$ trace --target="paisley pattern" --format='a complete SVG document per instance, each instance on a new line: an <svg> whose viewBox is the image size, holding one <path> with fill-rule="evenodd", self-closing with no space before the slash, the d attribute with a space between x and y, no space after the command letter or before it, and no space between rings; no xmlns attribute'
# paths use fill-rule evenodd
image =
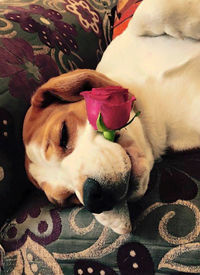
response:
<svg viewBox="0 0 200 275"><path fill-rule="evenodd" d="M80 6L79 1L75 1L69 5L78 11L78 15L66 8L68 4L63 0L19 0L9 1L2 0L0 4L0 93L0 214L0 226L4 224L5 220L9 217L11 217L25 196L32 190L32 186L27 181L27 177L24 170L24 150L22 142L22 127L25 114L30 104L31 97L35 91L39 86L50 78L77 68L95 68L99 61L105 49L111 40L110 14L109 12L116 3L117 0L106 0L104 3L96 0L88 0L82 1ZM22 245L28 236L34 239L31 235L31 229L26 228L23 239L17 239L16 247ZM9 236L14 238L15 234L19 235L19 230L14 227L10 230ZM88 23L90 27L86 30L79 18L84 18ZM38 230L44 230L47 222L45 218ZM88 51L88 43L90 46L90 51ZM39 235L35 234L33 235L39 237Z"/></svg>
<svg viewBox="0 0 200 275"><path fill-rule="evenodd" d="M124 275L135 274L139 275L168 274L200 274L200 191L200 174L199 170L200 156L200 149L176 153L170 151L156 163L151 174L148 190L143 198L137 202L129 205L133 230L132 234L118 235L108 228L104 227L95 220L93 215L83 208L58 209L51 205L40 191L33 191L24 174L23 151L21 140L21 131L24 115L29 105L31 95L39 85L51 77L78 67L95 68L105 49L110 41L112 17L117 1L81 0L36 0L16 1L0 1L0 81L1 85L0 94L0 241L0 268L3 274L77 274ZM130 15L124 11L134 11L141 1L119 0L116 21ZM91 46L88 53L88 42Z"/></svg>
<svg viewBox="0 0 200 275"><path fill-rule="evenodd" d="M108 228L104 227L98 223L91 213L81 207L69 209L55 209L39 191L32 195L23 206L14 219L2 228L0 236L2 245L6 251L4 258L4 269L9 275L11 270L19 275L26 271L36 273L44 270L50 274L119 274L123 275L132 274L145 274L152 275L159 271L163 274L171 274L175 272L185 272L193 274L200 274L200 261L198 256L200 251L200 196L199 189L200 183L198 173L193 171L193 165L200 160L200 150L194 150L189 152L177 153L169 152L163 159L156 163L152 172L150 186L144 197L136 203L129 205L133 229L132 234L118 235ZM198 189L191 199L184 200L180 197L175 202L164 202L160 193L160 188L163 180L167 184L164 178L166 166L166 161L171 165L179 167L179 173L185 174L185 182L189 178L188 184L194 181ZM179 180L176 173L171 173L172 181ZM183 155L186 159L183 166ZM190 171L189 162L191 166Z"/></svg>
<svg viewBox="0 0 200 275"><path fill-rule="evenodd" d="M95 274L105 275L107 274L112 275L116 275L117 273L112 269L105 265L99 263L95 261L79 260L80 261L76 261L74 267L74 275L89 275L93 273Z"/></svg>
<svg viewBox="0 0 200 275"><path fill-rule="evenodd" d="M147 248L143 245L139 243L135 242L130 242L132 243L126 243L125 245L121 246L118 252L118 263L120 271L122 275L131 274L135 275L144 274L153 275L154 273L154 264L150 254Z"/></svg>
<svg viewBox="0 0 200 275"><path fill-rule="evenodd" d="M83 0L79 1L69 0L65 0L66 4L66 9L71 12L75 14L81 25L86 31L92 31L96 34L99 35L101 34L100 25L100 18L98 13L91 8L91 7L87 2Z"/></svg>
<svg viewBox="0 0 200 275"><path fill-rule="evenodd" d="M187 257L188 252L199 251L200 249L200 244L199 242L197 243L189 243L184 245L177 246L177 247L170 250L162 259L157 269L168 268L172 270L176 270L181 272L194 273L199 274L200 272L200 265L185 265L178 262L182 259L181 258L180 256L184 255Z"/></svg>
<svg viewBox="0 0 200 275"><path fill-rule="evenodd" d="M57 66L54 60L50 56L42 54L34 54L33 50L29 43L22 39L16 38L11 39L3 38L2 41L3 47L0 47L0 57L2 61L0 68L0 78L10 78L9 85L8 83L10 92L14 97L21 98L25 100L29 103L32 95L38 86L45 82L50 78L59 75L59 71Z"/></svg>
<svg viewBox="0 0 200 275"><path fill-rule="evenodd" d="M61 220L58 211L54 209L53 205L48 205L45 199L41 201L34 197L34 206L32 203L28 204L28 202L25 206L16 217L3 231L4 240L2 242L3 247L8 251L12 251L21 248L27 240L27 238L31 238L32 240L41 244L46 245L58 239L60 235L62 229ZM41 207L45 205L46 203L46 207Z"/></svg>
<svg viewBox="0 0 200 275"><path fill-rule="evenodd" d="M42 6L38 5L30 5L29 9L25 9L13 6L9 7L12 11L12 12L5 14L5 18L11 21L17 22L24 31L30 33L37 33L39 38L41 42L48 46L48 47L53 48L57 47L65 54L70 54L71 50L78 51L78 46L74 37L77 35L77 32L73 25L67 23L62 20L63 16L58 11L51 9L46 9Z"/></svg>
<svg viewBox="0 0 200 275"><path fill-rule="evenodd" d="M7 253L7 254L5 258L4 270L6 270L11 274L38 274L38 272L43 272L39 274L54 274L63 275L63 273L59 265L52 256L49 252L40 245L35 242L34 242L28 237L24 245L18 250L13 252ZM7 259L12 259L12 261L7 262ZM39 270L41 269L42 271Z"/></svg>

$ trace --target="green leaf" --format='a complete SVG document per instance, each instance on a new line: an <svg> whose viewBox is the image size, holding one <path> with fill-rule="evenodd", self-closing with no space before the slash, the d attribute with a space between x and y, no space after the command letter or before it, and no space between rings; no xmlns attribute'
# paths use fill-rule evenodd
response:
<svg viewBox="0 0 200 275"><path fill-rule="evenodd" d="M108 130L110 131L105 131L103 132L104 138L110 141L114 142L115 136L115 131L113 130Z"/></svg>
<svg viewBox="0 0 200 275"><path fill-rule="evenodd" d="M96 122L97 128L99 132L109 131L109 128L108 130L103 121L103 119L101 114L100 112Z"/></svg>
<svg viewBox="0 0 200 275"><path fill-rule="evenodd" d="M114 142L115 136L115 130L109 130L105 125L103 121L103 119L101 113L99 113L99 115L97 119L97 123L96 121L97 128L99 132L103 133L104 138L110 141Z"/></svg>

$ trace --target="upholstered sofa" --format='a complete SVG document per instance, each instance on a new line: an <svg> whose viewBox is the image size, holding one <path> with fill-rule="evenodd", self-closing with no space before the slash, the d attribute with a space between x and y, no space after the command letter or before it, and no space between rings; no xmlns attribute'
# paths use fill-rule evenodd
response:
<svg viewBox="0 0 200 275"><path fill-rule="evenodd" d="M108 228L101 226L84 207L78 207L63 209L56 207L47 201L45 195L30 184L26 176L24 165L24 150L22 142L22 126L25 113L29 106L31 97L37 87L52 77L77 68L95 68L112 37L112 32L117 0L23 0L19 1L3 0L0 3L0 229L0 265L2 274L64 274L68 275L77 274L121 275L138 274L144 275L163 274L200 274L200 165L200 150L196 150L177 153L170 151L156 163L152 171L148 190L144 197L137 202L129 205L133 229L132 234L118 235ZM116 16L116 28L130 16L130 11L135 9L140 1L119 1Z"/></svg>

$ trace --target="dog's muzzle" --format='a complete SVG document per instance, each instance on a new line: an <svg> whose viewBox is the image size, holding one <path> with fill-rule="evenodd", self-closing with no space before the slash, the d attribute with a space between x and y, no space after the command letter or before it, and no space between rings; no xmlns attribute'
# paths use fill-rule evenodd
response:
<svg viewBox="0 0 200 275"><path fill-rule="evenodd" d="M126 197L128 191L129 185L129 172L124 179L122 183L110 183L110 185L107 181L106 184L91 178L88 178L85 182L83 188L83 202L87 210L93 213L99 214L105 211L109 211L109 210L113 209L116 204L121 201Z"/></svg>

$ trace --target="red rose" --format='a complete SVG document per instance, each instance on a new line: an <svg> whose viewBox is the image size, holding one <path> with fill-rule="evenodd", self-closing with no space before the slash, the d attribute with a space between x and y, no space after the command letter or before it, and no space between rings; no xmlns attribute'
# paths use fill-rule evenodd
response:
<svg viewBox="0 0 200 275"><path fill-rule="evenodd" d="M132 103L135 99L135 97L129 95L128 90L118 86L110 86L108 87L94 88L90 91L85 91L80 94L85 98L88 117L88 120L95 130L97 130L97 120L100 113L104 124L107 128L111 130L115 130L123 127L129 121L130 114L132 107Z"/></svg>

